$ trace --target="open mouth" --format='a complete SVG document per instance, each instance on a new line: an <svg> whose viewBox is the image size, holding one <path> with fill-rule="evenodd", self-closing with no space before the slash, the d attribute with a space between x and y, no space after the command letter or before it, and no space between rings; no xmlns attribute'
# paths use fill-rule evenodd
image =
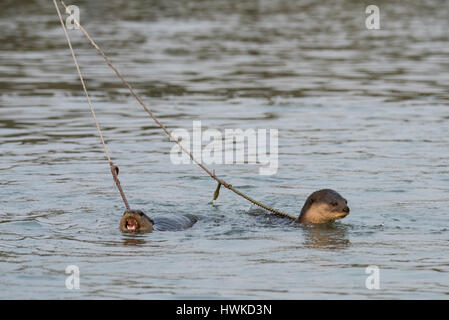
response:
<svg viewBox="0 0 449 320"><path fill-rule="evenodd" d="M126 221L126 229L130 231L136 231L139 227L139 226L136 220L132 218L128 218Z"/></svg>

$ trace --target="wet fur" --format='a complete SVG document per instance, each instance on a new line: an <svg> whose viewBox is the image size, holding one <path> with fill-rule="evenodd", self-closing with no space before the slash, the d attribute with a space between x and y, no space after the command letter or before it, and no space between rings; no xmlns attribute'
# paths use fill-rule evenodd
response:
<svg viewBox="0 0 449 320"><path fill-rule="evenodd" d="M295 221L299 223L328 223L344 217L349 214L350 210L345 199L335 191L330 189L321 189L323 190L316 191L309 196L304 204L299 216Z"/></svg>
<svg viewBox="0 0 449 320"><path fill-rule="evenodd" d="M154 221L151 219L145 214L140 210L129 210L124 213L120 222L120 228L122 232L153 232L153 229ZM133 219L137 222L138 226L139 227L135 230L128 230L127 225L128 218L129 219Z"/></svg>
<svg viewBox="0 0 449 320"><path fill-rule="evenodd" d="M176 231L183 230L187 228L192 227L198 220L196 216L190 215L177 215L173 214L160 216L154 218L154 220L150 218L144 213L140 210L129 210L124 213L120 222L120 229L122 232L133 233L138 233L158 231ZM137 222L137 228L134 230L127 229L127 225L130 220Z"/></svg>

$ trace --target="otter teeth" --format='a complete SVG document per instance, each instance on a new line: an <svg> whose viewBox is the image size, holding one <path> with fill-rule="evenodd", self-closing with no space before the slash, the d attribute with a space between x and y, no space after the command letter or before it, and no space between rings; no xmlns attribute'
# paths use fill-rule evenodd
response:
<svg viewBox="0 0 449 320"><path fill-rule="evenodd" d="M138 226L136 222L136 221L130 219L130 220L127 221L127 225L126 226L127 230L133 231L137 230L137 226Z"/></svg>

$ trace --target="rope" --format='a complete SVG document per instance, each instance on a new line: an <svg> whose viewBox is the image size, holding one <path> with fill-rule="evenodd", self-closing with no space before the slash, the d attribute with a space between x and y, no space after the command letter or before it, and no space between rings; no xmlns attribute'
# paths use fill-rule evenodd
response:
<svg viewBox="0 0 449 320"><path fill-rule="evenodd" d="M63 29L75 64L86 98L88 102L90 109L92 115L97 128L98 133L106 156L110 167L114 182L115 182L127 210L129 211L130 207L127 200L125 195L121 187L120 182L117 176L119 171L118 167L114 165L112 161L104 140L102 132L99 123L97 119L89 96L87 91L83 77L81 73L80 68L78 63L68 34L65 26L59 9L55 0L53 0L56 9Z"/></svg>
<svg viewBox="0 0 449 320"><path fill-rule="evenodd" d="M215 172L212 172L208 169L195 158L192 153L185 148L166 128L156 117L150 109L145 104L129 83L125 80L118 70L113 66L109 59L90 36L83 26L82 27L76 18L72 15L73 20L77 26L87 38L91 44L104 59L107 64L115 73L120 79L125 87L127 87L131 93L142 107L162 130L166 133L170 140L175 142L190 158L195 163L212 178L220 184L254 204L275 214L296 220L296 217L278 210L269 207L237 190L231 185L227 183L223 180L215 176ZM61 4L67 9L67 7L64 2L60 0ZM56 7L56 0L53 0ZM217 196L218 198L218 191L216 191ZM73 49L72 54L73 56Z"/></svg>

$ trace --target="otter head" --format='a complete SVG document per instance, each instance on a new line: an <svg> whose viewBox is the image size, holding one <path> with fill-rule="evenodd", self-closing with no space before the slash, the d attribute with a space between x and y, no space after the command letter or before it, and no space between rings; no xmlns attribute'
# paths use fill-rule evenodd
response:
<svg viewBox="0 0 449 320"><path fill-rule="evenodd" d="M350 210L347 204L347 200L335 191L330 189L324 189L312 193L307 199L303 207L299 216L296 221L302 223L326 223L334 221L334 220L343 218L349 214Z"/></svg>
<svg viewBox="0 0 449 320"><path fill-rule="evenodd" d="M122 217L120 224L120 228L122 232L152 232L153 230L154 221L145 214L140 210L127 210Z"/></svg>

